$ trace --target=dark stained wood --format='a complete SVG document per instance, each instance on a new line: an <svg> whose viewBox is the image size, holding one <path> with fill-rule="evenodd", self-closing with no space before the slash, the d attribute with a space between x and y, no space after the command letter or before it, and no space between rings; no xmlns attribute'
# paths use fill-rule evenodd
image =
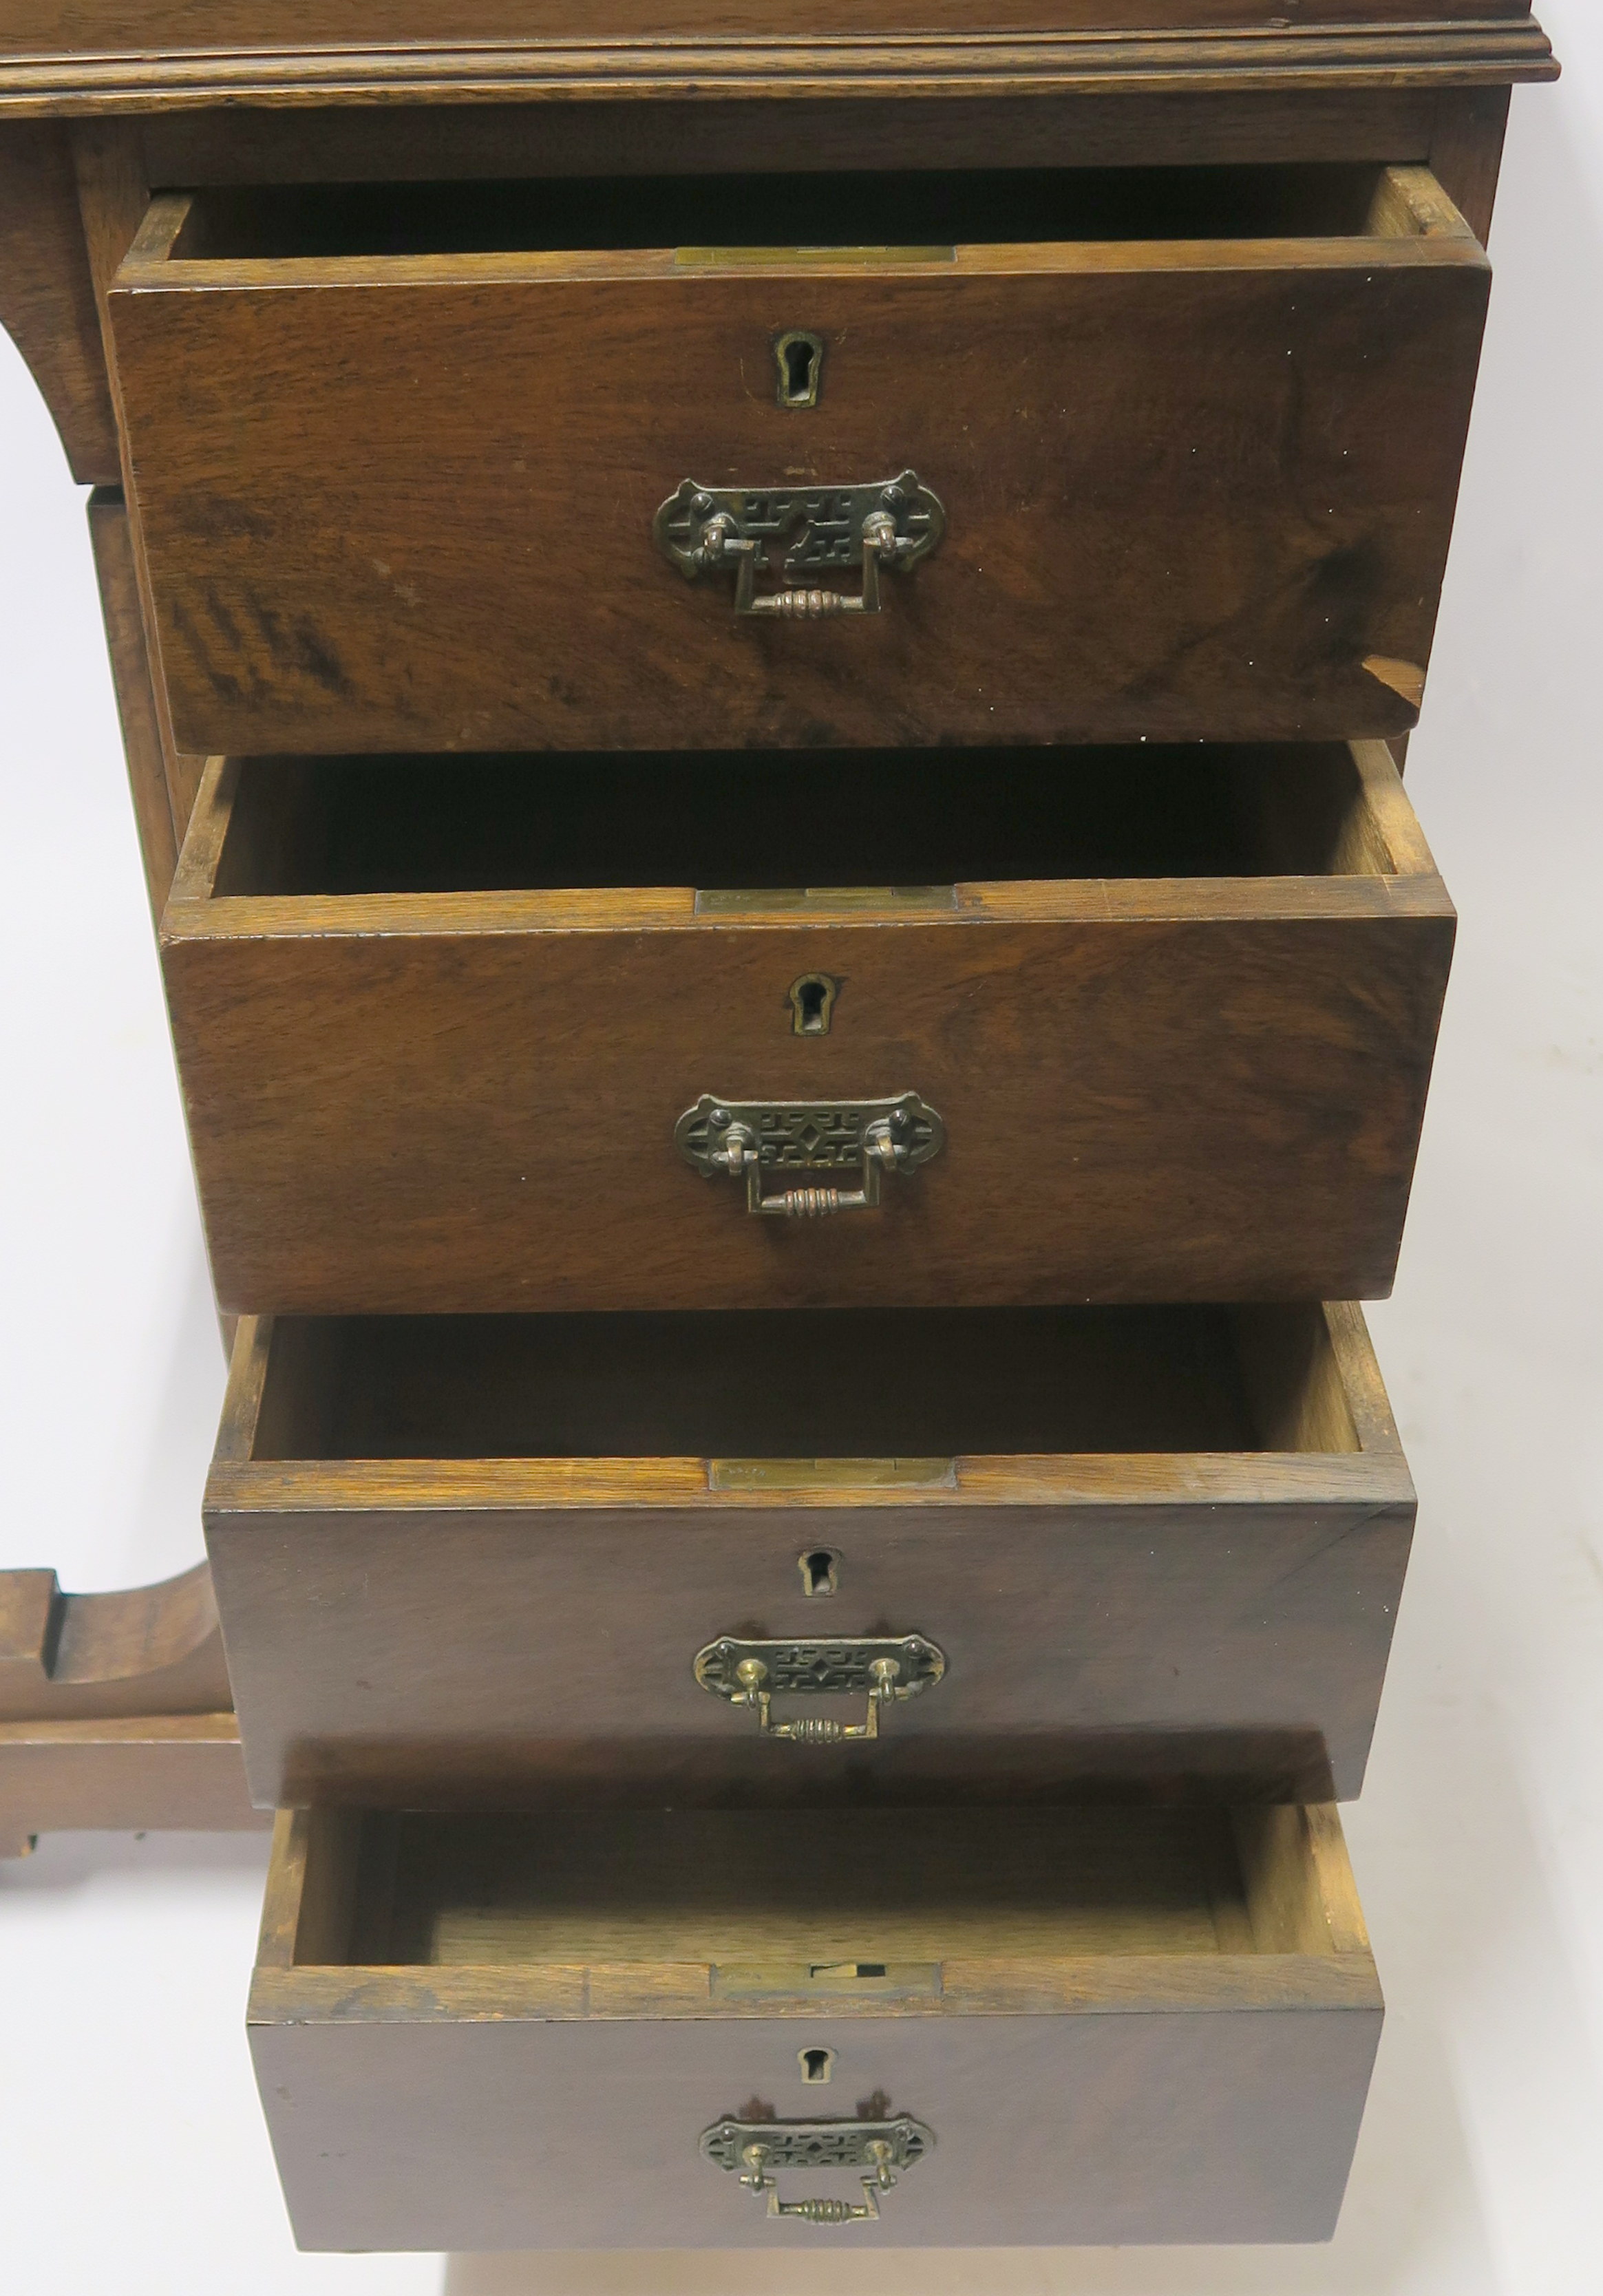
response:
<svg viewBox="0 0 1603 2296"><path fill-rule="evenodd" d="M255 1831L268 1822L249 1804L234 1717L227 1712L87 1719L0 1721L0 1857L26 1855L40 1833L61 1831Z"/></svg>
<svg viewBox="0 0 1603 2296"><path fill-rule="evenodd" d="M146 639L132 527L121 488L97 488L89 499L88 516L119 717L153 914L159 919L170 888L177 851L185 835L205 765L203 757L175 751L168 743Z"/></svg>
<svg viewBox="0 0 1603 2296"><path fill-rule="evenodd" d="M1319 2239L1333 2227L1357 2132L1383 2008L1333 1808L1242 1815L1124 1811L1015 1813L655 1814L626 1820L448 1823L284 1815L278 1822L250 2017L255 2065L299 2243L305 2248L660 2247L1032 2245ZM833 2228L764 2219L760 2201L697 2155L700 2131L731 2113L808 2118L908 2112L932 2128L938 2150L886 2194L879 2222ZM934 1961L930 1980L897 1999L840 1976L810 1983L797 1964L890 1958L900 1943ZM784 2195L860 2196L853 2176L783 2177ZM802 2085L800 2048L835 2051L829 2091Z"/></svg>
<svg viewBox="0 0 1603 2296"><path fill-rule="evenodd" d="M133 545L125 502L120 488L98 488L89 499L88 517L124 749L152 916L159 921L170 888L184 827L175 822L173 786L168 770L143 619Z"/></svg>
<svg viewBox="0 0 1603 2296"><path fill-rule="evenodd" d="M1511 100L1509 89L1490 88L1455 91L1438 96L1430 152L1431 168L1484 245L1489 239Z"/></svg>
<svg viewBox="0 0 1603 2296"><path fill-rule="evenodd" d="M7 123L0 131L0 319L28 363L58 429L73 477L81 484L113 482L120 477L118 442L95 300L84 242L68 130L54 123Z"/></svg>
<svg viewBox="0 0 1603 2296"><path fill-rule="evenodd" d="M1074 869L1073 829L1087 809L1162 822L1168 808L1221 822L1236 802L1270 842L1248 865L1287 875L1186 874L1181 855L1088 852L1085 874L966 883L928 907L882 892L726 909L679 887L591 885L625 858L615 849L632 803L625 779L531 761L522 784L553 825L577 807L555 889L390 892L358 874L347 892L299 891L230 847L234 793L252 787L259 834L288 833L293 761L211 769L163 926L163 964L216 1281L228 1311L379 1312L1377 1296L1390 1289L1452 944L1452 912L1384 749L1269 754L1245 784L1205 775L1211 752L1167 761L1183 770L1155 783L1138 751L1084 761L900 760L908 829L853 843L890 769L760 759L779 819L728 851L743 783L726 774L679 828L649 813L640 840L774 882L810 807L836 846L814 884L921 885L923 868L980 862L985 787L1010 791L1011 831L991 837L984 860L996 868ZM810 1221L757 1218L733 1182L704 1179L680 1157L672 1131L703 1093L781 1101L919 1092L948 1128L944 1151L919 1172L887 1177L879 1210ZM1349 785L1348 851L1274 824L1274 800ZM797 1036L789 988L821 972L843 983L826 1036ZM442 808L423 808L421 843L457 843ZM1041 772L1065 776L1061 800L1040 799ZM382 772L370 775L374 823L385 820Z"/></svg>
<svg viewBox="0 0 1603 2296"><path fill-rule="evenodd" d="M205 1563L155 1586L91 1595L64 1595L53 1570L0 1572L0 1858L26 1855L38 1834L53 1831L254 1830L266 1822L250 1804L209 1566Z"/></svg>
<svg viewBox="0 0 1603 2296"><path fill-rule="evenodd" d="M138 130L133 124L113 120L88 120L71 130L71 145L90 277L104 331L106 291L131 245L148 205L149 193ZM114 365L111 376L114 406L120 418Z"/></svg>
<svg viewBox="0 0 1603 2296"><path fill-rule="evenodd" d="M1418 171L1395 178L1416 229L1394 230L1395 209L1348 238L967 245L949 263L677 267L673 252L168 260L186 203L161 200L111 294L120 385L177 742L185 750L598 747L1388 735L1413 724L1434 625L1484 321L1488 274L1479 248ZM686 583L653 545L652 516L684 478L754 486L889 475L910 463L945 502L950 527L940 551L909 578L888 577L883 615L810 625L736 619L730 579ZM801 416L774 404L772 336L805 323L826 343L820 405Z"/></svg>
<svg viewBox="0 0 1603 2296"><path fill-rule="evenodd" d="M232 1703L209 1566L203 1563L174 1578L138 1589L65 1595L53 1570L15 1570L0 1574L0 1721L212 1714L228 1710Z"/></svg>
<svg viewBox="0 0 1603 2296"><path fill-rule="evenodd" d="M257 1801L481 1807L839 1797L1032 1799L1065 1792L1257 1796L1359 1791L1409 1550L1415 1502L1377 1373L1355 1308L906 1316L488 1319L479 1324L243 1324L206 1509L207 1535ZM805 1637L922 1633L947 1653L946 1678L887 1714L877 1742L823 1749L762 1741L755 1723L695 1683L695 1653L723 1633ZM917 1480L887 1483L852 1461L941 1452ZM721 1456L843 1458L831 1470L710 1468ZM801 1561L821 1548L838 1556L834 1594L809 1596ZM860 1702L826 1700L816 1710L859 1720Z"/></svg>
<svg viewBox="0 0 1603 2296"><path fill-rule="evenodd" d="M177 53L187 47L259 53L263 48L293 52L350 44L354 26L339 0L280 0L268 27L249 0L12 0L4 32L10 53ZM1319 27L1524 22L1527 0L1009 0L1005 12L1010 28L1129 35L1147 31L1266 30L1303 19ZM575 18L571 0L385 0L366 11L359 29L370 48L468 41L502 45L572 37ZM588 29L597 37L684 33L750 35L776 29L776 12L752 0L600 0L585 13ZM816 0L801 28L783 23L777 29L879 33L974 29L974 12L961 0L865 0L851 12L834 0Z"/></svg>
<svg viewBox="0 0 1603 2296"><path fill-rule="evenodd" d="M63 0L43 0L18 24L14 8L0 55L0 104L17 112L135 109L159 103L387 102L538 95L1018 94L1076 87L1105 90L1227 87L1246 77L1257 87L1499 84L1557 76L1549 41L1517 0L1319 0L1319 21L1299 23L1300 0L1269 17L1260 0L1146 0L1124 9L1103 0L1018 0L1008 29L977 33L965 0L814 0L799 26L756 0L675 0L667 16L655 0L609 0L587 11L580 40L570 0L537 0L534 6L392 4L382 20L364 19L367 47L351 45L349 14L323 0L273 18L274 43L262 43L263 20L239 0L202 12L167 0L166 12L130 12L126 0L93 0L63 14Z"/></svg>
<svg viewBox="0 0 1603 2296"><path fill-rule="evenodd" d="M128 486L125 420L111 347L105 294L148 206L149 191L137 131L130 123L107 119L79 122L72 131L72 148L89 269L111 370L111 388L122 451L124 531L119 531L109 502L90 509L129 765L144 840L145 803L150 806L151 832L144 847L148 886L158 914L167 860L155 830L153 792L155 761L151 748L152 726L144 706L148 695L175 843L181 846L198 785L201 758L182 750L174 737L146 567L137 499Z"/></svg>
<svg viewBox="0 0 1603 2296"><path fill-rule="evenodd" d="M90 514L130 769L148 780L155 769L150 744L154 733L176 844L181 846L199 785L204 758L180 750L174 740L155 642L136 503L121 487L91 501ZM90 120L73 130L73 152L91 279L104 330L106 289L127 252L148 205L149 189L137 132L127 123ZM158 894L152 857L146 860L157 914L167 885ZM122 417L114 369L111 385L118 422Z"/></svg>
<svg viewBox="0 0 1603 2296"><path fill-rule="evenodd" d="M1366 92L884 101L582 102L309 109L261 107L162 111L138 121L148 181L161 187L234 184L784 170L913 169L1341 161L1425 162L1442 99L1425 90L1385 89Z"/></svg>

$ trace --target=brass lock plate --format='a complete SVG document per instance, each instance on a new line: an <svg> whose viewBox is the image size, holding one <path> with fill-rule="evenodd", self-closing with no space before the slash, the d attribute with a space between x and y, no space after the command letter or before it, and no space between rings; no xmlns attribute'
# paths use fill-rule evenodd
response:
<svg viewBox="0 0 1603 2296"><path fill-rule="evenodd" d="M752 1136L757 1160L763 1170L777 1174L858 1170L867 1151L869 1128L879 1121L887 1125L899 1152L895 1160L900 1169L911 1169L931 1160L944 1145L944 1128L939 1116L913 1092L892 1098L853 1102L745 1103L706 1095L678 1120L675 1142L686 1160L709 1177L728 1170L726 1143L732 1127L743 1127Z"/></svg>
<svg viewBox="0 0 1603 2296"><path fill-rule="evenodd" d="M894 1638L865 1637L810 1640L760 1640L722 1636L696 1653L695 1677L705 1690L737 1704L749 1700L749 1679L741 1678L742 1666L762 1668L762 1686L771 1696L870 1695L875 1691L875 1666L883 1661L895 1668L893 1695L898 1701L917 1695L941 1681L947 1667L943 1652L920 1635Z"/></svg>
<svg viewBox="0 0 1603 2296"><path fill-rule="evenodd" d="M853 1961L846 1963L755 1964L714 1964L711 1988L715 1998L821 2001L834 2006L851 2000L935 1998L941 1994L941 1965L937 1963L915 1963Z"/></svg>
<svg viewBox="0 0 1603 2296"><path fill-rule="evenodd" d="M878 613L880 569L907 571L935 549L945 533L946 515L941 504L910 469L893 477L860 484L744 488L707 487L688 477L658 509L652 526L657 547L691 581L710 571L735 571L736 612L811 619L836 614ZM817 587L818 578L860 567L863 587L859 594ZM784 587L759 593L756 578L777 565Z"/></svg>
<svg viewBox="0 0 1603 2296"><path fill-rule="evenodd" d="M917 2164L935 2144L932 2130L908 2115L886 2120L747 2121L728 2120L703 2130L699 2144L703 2157L728 2172L743 2169L746 2151L753 2145L761 2147L764 2169L873 2169L882 2160L899 2171Z"/></svg>
<svg viewBox="0 0 1603 2296"><path fill-rule="evenodd" d="M676 1122L674 1140L683 1158L707 1178L723 1175L746 1180L748 1210L760 1214L815 1218L829 1213L876 1207L883 1171L908 1172L933 1159L945 1144L945 1128L941 1116L914 1092L882 1100L745 1103L706 1094ZM856 1171L859 1187L843 1190L815 1177ZM771 1193L766 1184L771 1177L780 1185Z"/></svg>

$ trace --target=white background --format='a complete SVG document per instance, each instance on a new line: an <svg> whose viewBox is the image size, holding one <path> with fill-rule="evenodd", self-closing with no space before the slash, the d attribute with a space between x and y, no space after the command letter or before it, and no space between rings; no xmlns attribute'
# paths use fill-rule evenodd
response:
<svg viewBox="0 0 1603 2296"><path fill-rule="evenodd" d="M828 2260L831 2287L854 2296L915 2274L926 2296L1559 2296L1603 2285L1603 27L1595 0L1550 0L1543 14L1570 70L1559 89L1518 91L1493 250L1499 278L1431 687L1408 783L1462 914L1458 957L1396 1298L1371 1320L1422 1497L1419 1535L1366 1793L1347 1827L1390 2005L1375 2085L1339 2235L1328 2250L1025 2252ZM223 1380L79 499L21 363L0 336L0 1566L53 1564L76 1590L152 1580L199 1557L197 1506ZM300 2258L292 2248L251 2083L242 2027L265 1851L252 1838L47 1838L32 1861L0 1866L0 2163L6 2285L21 2295L227 2296L793 2296L825 2276L802 2259Z"/></svg>

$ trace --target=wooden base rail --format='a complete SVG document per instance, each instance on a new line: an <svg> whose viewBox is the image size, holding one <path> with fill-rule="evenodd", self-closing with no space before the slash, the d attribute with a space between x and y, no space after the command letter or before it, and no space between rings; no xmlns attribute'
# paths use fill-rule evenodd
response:
<svg viewBox="0 0 1603 2296"><path fill-rule="evenodd" d="M64 1830L260 1830L271 1818L250 1806L209 1566L204 1563L153 1587L94 1595L64 1595L52 1570L0 1572L0 1857L25 1855L40 1833Z"/></svg>

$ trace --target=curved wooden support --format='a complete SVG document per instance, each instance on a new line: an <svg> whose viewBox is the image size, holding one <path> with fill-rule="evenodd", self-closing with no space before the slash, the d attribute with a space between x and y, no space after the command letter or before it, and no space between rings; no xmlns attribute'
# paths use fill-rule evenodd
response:
<svg viewBox="0 0 1603 2296"><path fill-rule="evenodd" d="M37 1833L62 1830L255 1830L271 1822L250 1805L210 1570L205 1563L155 1586L100 1594L63 1595L53 1570L0 1571L0 1858L26 1853Z"/></svg>
<svg viewBox="0 0 1603 2296"><path fill-rule="evenodd" d="M102 1594L63 1595L53 1570L26 1570L0 1573L0 1720L53 1720L205 1714L230 1711L233 1704L208 1563L154 1586Z"/></svg>
<svg viewBox="0 0 1603 2296"><path fill-rule="evenodd" d="M120 477L118 437L68 130L58 122L6 122L0 126L0 323L11 335L29 366L57 427L73 477L81 484L115 484Z"/></svg>

